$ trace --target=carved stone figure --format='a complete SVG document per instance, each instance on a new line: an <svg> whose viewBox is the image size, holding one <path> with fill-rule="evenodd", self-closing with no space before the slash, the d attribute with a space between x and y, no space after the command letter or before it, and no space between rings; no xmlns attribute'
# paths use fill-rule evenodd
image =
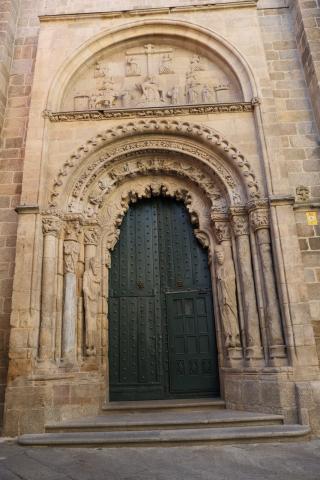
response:
<svg viewBox="0 0 320 480"><path fill-rule="evenodd" d="M128 56L126 60L126 75L129 76L140 76L141 74L141 70L139 65L135 57L133 56Z"/></svg>
<svg viewBox="0 0 320 480"><path fill-rule="evenodd" d="M142 83L140 85L142 92L142 101L148 104L157 104L164 101L163 96L163 91L160 87L155 77L147 77L145 81Z"/></svg>
<svg viewBox="0 0 320 480"><path fill-rule="evenodd" d="M171 54L167 53L168 54L163 54L160 65L159 70L159 74L170 74L174 73L173 69L172 68L172 62L173 60Z"/></svg>
<svg viewBox="0 0 320 480"><path fill-rule="evenodd" d="M80 249L79 244L78 242L70 240L64 242L64 269L65 273L75 273Z"/></svg>
<svg viewBox="0 0 320 480"><path fill-rule="evenodd" d="M168 91L167 96L171 101L172 106L173 105L177 105L179 102L179 87L175 86L174 85L171 89L171 90Z"/></svg>
<svg viewBox="0 0 320 480"><path fill-rule="evenodd" d="M198 55L196 54L191 58L190 63L190 71L192 72L199 71L203 71L204 69L203 65L202 67L201 57Z"/></svg>
<svg viewBox="0 0 320 480"><path fill-rule="evenodd" d="M186 100L188 104L194 104L199 103L199 88L200 84L197 80L195 76L189 76L189 77L186 83Z"/></svg>
<svg viewBox="0 0 320 480"><path fill-rule="evenodd" d="M296 195L297 201L299 201L301 202L309 200L310 196L310 188L306 186L302 185L300 185L296 187Z"/></svg>
<svg viewBox="0 0 320 480"><path fill-rule="evenodd" d="M96 354L95 337L97 324L98 302L100 286L100 268L96 259L93 257L89 259L88 266L83 275L83 291L84 299L85 317L86 339L85 343L86 353L88 356L92 356Z"/></svg>
<svg viewBox="0 0 320 480"><path fill-rule="evenodd" d="M210 98L211 92L208 86L209 85L204 85L202 89L201 95L202 97L202 103L208 103L210 102Z"/></svg>
<svg viewBox="0 0 320 480"><path fill-rule="evenodd" d="M226 349L240 347L240 338L238 320L238 315L236 295L236 287L234 266L231 259L226 259L224 247L222 245L218 245L215 249L216 272L217 282L217 287L219 307L224 334Z"/></svg>

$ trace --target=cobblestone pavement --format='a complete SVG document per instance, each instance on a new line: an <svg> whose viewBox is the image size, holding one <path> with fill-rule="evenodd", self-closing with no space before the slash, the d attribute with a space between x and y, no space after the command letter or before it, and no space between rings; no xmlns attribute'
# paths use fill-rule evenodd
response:
<svg viewBox="0 0 320 480"><path fill-rule="evenodd" d="M309 442L285 444L259 444L212 447L137 448L102 449L26 448L4 442L0 442L0 480L146 480L320 480L320 439Z"/></svg>

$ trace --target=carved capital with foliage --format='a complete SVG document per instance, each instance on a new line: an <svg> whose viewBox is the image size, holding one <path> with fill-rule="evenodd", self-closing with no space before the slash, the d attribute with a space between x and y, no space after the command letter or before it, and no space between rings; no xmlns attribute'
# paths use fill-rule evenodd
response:
<svg viewBox="0 0 320 480"><path fill-rule="evenodd" d="M59 218L55 217L44 217L42 220L42 227L43 235L47 235L58 236L61 228L61 221Z"/></svg>
<svg viewBox="0 0 320 480"><path fill-rule="evenodd" d="M246 214L244 215L234 215L231 220L233 231L236 237L245 235L249 235L249 226L248 215Z"/></svg>
<svg viewBox="0 0 320 480"><path fill-rule="evenodd" d="M250 213L250 221L252 228L253 226L254 231L258 231L256 230L261 229L269 228L269 211L266 209L255 209L257 210L252 210Z"/></svg>

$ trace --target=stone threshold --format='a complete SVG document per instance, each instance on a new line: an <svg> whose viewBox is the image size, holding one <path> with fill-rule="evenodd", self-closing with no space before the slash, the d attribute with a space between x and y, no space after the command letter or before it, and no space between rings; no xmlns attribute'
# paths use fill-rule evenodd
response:
<svg viewBox="0 0 320 480"><path fill-rule="evenodd" d="M230 103L208 104L203 104L179 106L168 106L122 109L89 110L77 111L54 112L47 110L43 111L43 116L53 122L60 122L83 121L116 119L131 118L166 117L185 115L202 115L228 113L245 113L252 112L256 103L254 101L250 102L238 102Z"/></svg>

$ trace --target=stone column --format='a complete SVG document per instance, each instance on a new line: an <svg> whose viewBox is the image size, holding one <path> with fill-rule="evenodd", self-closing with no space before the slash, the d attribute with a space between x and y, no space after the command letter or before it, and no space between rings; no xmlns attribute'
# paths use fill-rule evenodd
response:
<svg viewBox="0 0 320 480"><path fill-rule="evenodd" d="M65 363L74 364L76 360L76 352L77 348L76 343L77 302L77 280L76 276L78 259L80 250L79 239L80 228L78 220L70 223L66 226L64 245L64 300L63 317L62 340L62 359Z"/></svg>
<svg viewBox="0 0 320 480"><path fill-rule="evenodd" d="M255 233L262 270L264 289L265 306L264 310L265 312L266 330L267 328L269 354L271 359L282 358L286 358L286 349L284 343L281 316L276 288L271 247L271 241L269 227L269 212L268 208L257 208L253 207L250 211L250 221Z"/></svg>
<svg viewBox="0 0 320 480"><path fill-rule="evenodd" d="M219 309L224 337L224 343L230 362L242 360L243 356L241 343L239 309L237 303L236 275L232 251L230 223L223 215L212 212L211 216L214 228L214 234L217 241L218 245L215 249L214 255Z"/></svg>
<svg viewBox="0 0 320 480"><path fill-rule="evenodd" d="M39 339L39 361L54 360L54 339L55 327L56 305L56 291L57 269L58 238L61 225L60 220L55 217L45 217L42 222L43 236L44 234L43 245L42 278L41 287L41 313Z"/></svg>
<svg viewBox="0 0 320 480"><path fill-rule="evenodd" d="M100 270L95 259L97 254L98 234L98 227L91 226L85 230L84 234L85 260L85 269L83 279L81 303L84 307L84 311L82 315L82 332L83 330L83 323L84 321L85 340L84 338L85 354L89 357L95 357L97 352L96 344L97 336L97 317L99 313L99 304L100 274ZM99 275L96 275L96 271L98 271Z"/></svg>
<svg viewBox="0 0 320 480"><path fill-rule="evenodd" d="M237 256L238 260L241 286L241 293L244 315L246 338L246 359L252 363L263 358L257 303L254 280L254 276L252 263L249 230L249 226L248 215L245 208L238 207L234 207L230 209L231 211L231 217L233 229L236 239Z"/></svg>
<svg viewBox="0 0 320 480"><path fill-rule="evenodd" d="M94 227L91 227L84 231L84 235L85 257L85 270L88 266L88 261L96 256L97 245L98 241L98 229Z"/></svg>

